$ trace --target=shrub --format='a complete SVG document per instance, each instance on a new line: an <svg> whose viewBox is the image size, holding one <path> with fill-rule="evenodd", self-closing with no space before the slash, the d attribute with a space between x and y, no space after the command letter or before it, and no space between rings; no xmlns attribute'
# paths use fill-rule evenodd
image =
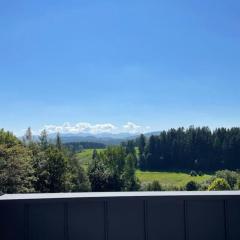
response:
<svg viewBox="0 0 240 240"><path fill-rule="evenodd" d="M236 185L236 190L240 190L240 179L239 179Z"/></svg>
<svg viewBox="0 0 240 240"><path fill-rule="evenodd" d="M194 177L192 176L197 176L198 175L196 171L192 170L190 173L191 176Z"/></svg>
<svg viewBox="0 0 240 240"><path fill-rule="evenodd" d="M223 170L221 171L217 171L216 174L216 178L220 178L225 179L230 186L231 189L234 189L234 187L237 183L239 175L238 173L233 171L227 170Z"/></svg>
<svg viewBox="0 0 240 240"><path fill-rule="evenodd" d="M222 178L217 178L209 185L208 190L211 191L217 191L230 190L231 188L230 186L226 180Z"/></svg>
<svg viewBox="0 0 240 240"><path fill-rule="evenodd" d="M202 191L207 191L210 184L208 181L205 181L200 184L199 185L199 189L197 190Z"/></svg>
<svg viewBox="0 0 240 240"><path fill-rule="evenodd" d="M185 189L188 191L197 191L199 189L199 185L194 181L190 181L186 184Z"/></svg>
<svg viewBox="0 0 240 240"><path fill-rule="evenodd" d="M153 182L148 184L147 187L147 191L162 191L163 190L162 187L158 181L153 181Z"/></svg>
<svg viewBox="0 0 240 240"><path fill-rule="evenodd" d="M184 191L185 190L184 187L180 186L170 185L165 185L164 187L164 191Z"/></svg>

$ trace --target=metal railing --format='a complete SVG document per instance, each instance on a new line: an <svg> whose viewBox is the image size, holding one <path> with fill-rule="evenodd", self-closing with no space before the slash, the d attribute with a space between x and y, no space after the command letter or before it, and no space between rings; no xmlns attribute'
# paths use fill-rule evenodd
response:
<svg viewBox="0 0 240 240"><path fill-rule="evenodd" d="M0 196L0 239L3 240L240 240L240 191L234 191L232 192L155 192L109 193L92 193L26 194L6 195Z"/></svg>

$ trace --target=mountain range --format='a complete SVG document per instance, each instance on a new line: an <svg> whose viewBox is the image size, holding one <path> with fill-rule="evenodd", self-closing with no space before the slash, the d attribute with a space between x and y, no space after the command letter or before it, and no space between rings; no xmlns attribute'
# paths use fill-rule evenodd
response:
<svg viewBox="0 0 240 240"><path fill-rule="evenodd" d="M104 143L102 144L109 145L117 145L124 141L129 140L135 139L141 134L137 133L133 134L134 133L128 133L125 132L121 133L116 133L118 134L108 133L93 134L87 133L79 133L75 134L69 133L65 133L61 134L61 139L63 143L87 142ZM56 139L57 133L53 133L48 135L49 141L53 141ZM157 135L161 132L152 132L144 134L146 137L150 137L152 135ZM34 135L36 136L33 137L35 141L37 141L39 137L39 136Z"/></svg>

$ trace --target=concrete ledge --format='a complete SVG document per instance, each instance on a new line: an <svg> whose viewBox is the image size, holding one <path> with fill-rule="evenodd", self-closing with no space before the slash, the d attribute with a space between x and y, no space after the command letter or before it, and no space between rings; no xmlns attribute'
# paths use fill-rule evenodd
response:
<svg viewBox="0 0 240 240"><path fill-rule="evenodd" d="M21 194L7 194L0 196L0 201L5 200L20 200L43 199L61 199L82 198L107 198L130 197L176 197L183 196L181 197L194 196L196 197L201 196L240 196L240 191L188 191L184 191L170 192L167 191L163 192L103 192L95 193L97 192L79 193L43 193Z"/></svg>

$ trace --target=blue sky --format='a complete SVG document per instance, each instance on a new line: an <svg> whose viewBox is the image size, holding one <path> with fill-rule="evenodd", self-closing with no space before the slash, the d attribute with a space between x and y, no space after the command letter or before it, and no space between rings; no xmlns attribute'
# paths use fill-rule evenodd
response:
<svg viewBox="0 0 240 240"><path fill-rule="evenodd" d="M150 131L165 129L173 127L194 125L198 126L207 125L213 128L220 126L240 126L240 31L239 27L240 17L240 2L236 0L203 0L199 1L177 0L162 1L158 0L120 0L80 0L72 1L50 0L33 1L1 0L0 5L0 80L1 84L0 105L1 109L0 126L19 134L30 125L36 131L46 126L61 127L66 122L70 123L65 125L77 130L76 124L80 122L89 129L96 129L111 125L115 127L113 131L133 130Z"/></svg>

